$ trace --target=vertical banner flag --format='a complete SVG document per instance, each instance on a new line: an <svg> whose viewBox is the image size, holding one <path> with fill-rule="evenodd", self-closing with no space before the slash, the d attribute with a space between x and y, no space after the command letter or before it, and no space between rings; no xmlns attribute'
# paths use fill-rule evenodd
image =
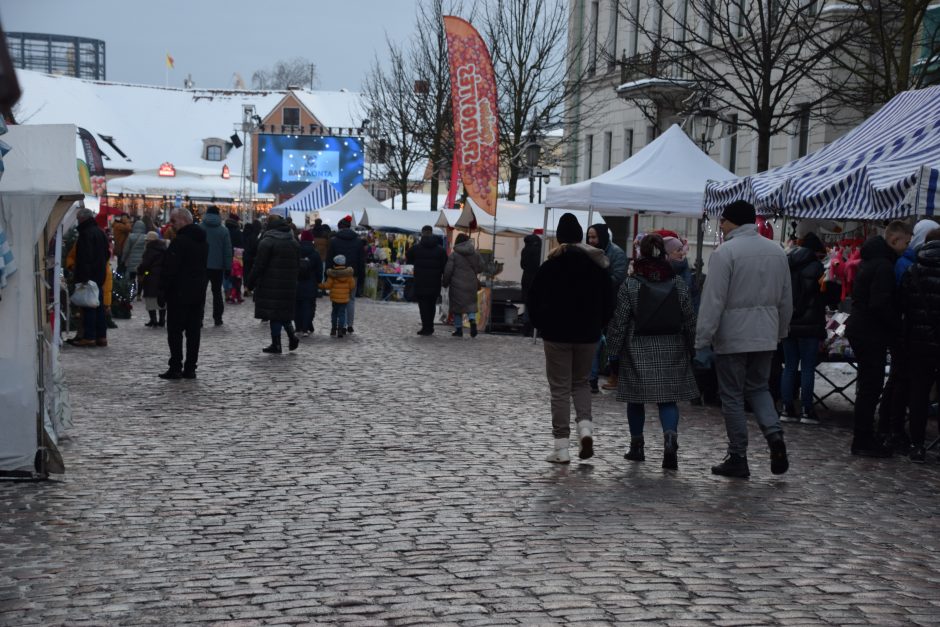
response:
<svg viewBox="0 0 940 627"><path fill-rule="evenodd" d="M106 178L101 153L96 141L89 131L83 128L79 128L78 130L85 157L85 162L89 170L91 189L91 193L96 196L102 197L106 195Z"/></svg>
<svg viewBox="0 0 940 627"><path fill-rule="evenodd" d="M479 33L466 20L453 16L443 16L447 40L451 82L452 104L456 141L456 159L464 185L470 198L488 214L495 216L496 212L498 169L498 134L496 84L490 55Z"/></svg>
<svg viewBox="0 0 940 627"><path fill-rule="evenodd" d="M166 53L166 65L167 69L174 69L175 66L173 57L168 53Z"/></svg>

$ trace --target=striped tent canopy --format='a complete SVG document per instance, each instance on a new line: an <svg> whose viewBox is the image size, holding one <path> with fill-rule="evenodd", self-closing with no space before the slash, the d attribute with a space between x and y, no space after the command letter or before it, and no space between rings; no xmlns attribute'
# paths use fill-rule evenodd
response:
<svg viewBox="0 0 940 627"><path fill-rule="evenodd" d="M297 194L284 202L272 208L271 212L286 218L291 211L311 212L331 204L339 200L342 196L330 182L325 180L319 180L313 182Z"/></svg>
<svg viewBox="0 0 940 627"><path fill-rule="evenodd" d="M940 168L940 86L900 93L873 116L844 136L816 152L769 171L731 181L709 183L706 188L705 205L707 213L716 214L727 204L736 200L748 200L764 215L781 214L797 218L876 220L892 219L912 214L933 215L937 203L938 175Z"/></svg>

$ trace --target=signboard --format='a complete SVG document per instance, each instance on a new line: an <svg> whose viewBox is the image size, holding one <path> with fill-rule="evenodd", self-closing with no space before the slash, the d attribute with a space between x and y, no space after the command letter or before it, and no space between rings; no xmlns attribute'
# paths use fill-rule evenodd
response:
<svg viewBox="0 0 940 627"><path fill-rule="evenodd" d="M258 153L258 169L256 178L259 193L282 194L296 194L316 180L328 180L342 195L363 181L364 158L362 138L354 137L287 135L259 134L257 139Z"/></svg>
<svg viewBox="0 0 940 627"><path fill-rule="evenodd" d="M173 165L169 162L165 162L158 168L158 175L162 177L175 177L175 169Z"/></svg>

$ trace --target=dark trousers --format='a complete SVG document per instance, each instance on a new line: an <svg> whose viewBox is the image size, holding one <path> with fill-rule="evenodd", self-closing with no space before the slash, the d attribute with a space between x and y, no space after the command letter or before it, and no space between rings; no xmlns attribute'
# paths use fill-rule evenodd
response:
<svg viewBox="0 0 940 627"><path fill-rule="evenodd" d="M170 352L169 366L171 370L195 371L197 365L202 323L204 315L204 304L190 304L168 303L167 310L167 335ZM183 348L183 336L185 332L186 338L186 354L184 363Z"/></svg>
<svg viewBox="0 0 940 627"><path fill-rule="evenodd" d="M332 303L331 319L332 329L343 328L347 326L348 303L336 303Z"/></svg>
<svg viewBox="0 0 940 627"><path fill-rule="evenodd" d="M885 436L892 435L902 436L906 433L905 420L908 407L909 395L912 388L910 362L907 351L900 344L890 347L891 362L889 378L884 387L878 414L879 416L877 428L878 433Z"/></svg>
<svg viewBox="0 0 940 627"><path fill-rule="evenodd" d="M417 299L422 328L423 330L428 331L433 330L436 305L438 297L436 293L431 295L420 295L416 297Z"/></svg>
<svg viewBox="0 0 940 627"><path fill-rule="evenodd" d="M94 340L106 339L107 331L107 320L104 305L104 293L99 284L99 306L95 308L82 308L83 339Z"/></svg>
<svg viewBox="0 0 940 627"><path fill-rule="evenodd" d="M213 303L212 312L214 322L221 322L224 309L224 302L222 288L224 273L222 269L207 269L207 275L211 285L212 299Z"/></svg>
<svg viewBox="0 0 940 627"><path fill-rule="evenodd" d="M311 296L310 298L300 298L296 300L295 313L294 321L297 332L313 332L314 328L313 323L316 312L316 299Z"/></svg>
<svg viewBox="0 0 940 627"><path fill-rule="evenodd" d="M926 427L929 404L929 396L931 388L937 381L938 373L940 373L940 356L934 355L917 360L917 367L910 370L910 392L909 401L911 442L916 446L924 446L926 437Z"/></svg>
<svg viewBox="0 0 940 627"><path fill-rule="evenodd" d="M859 444L863 445L874 437L874 418L879 399L883 390L885 369L887 364L888 347L887 343L858 338L850 338L850 343L856 357L858 372L854 413L854 436Z"/></svg>

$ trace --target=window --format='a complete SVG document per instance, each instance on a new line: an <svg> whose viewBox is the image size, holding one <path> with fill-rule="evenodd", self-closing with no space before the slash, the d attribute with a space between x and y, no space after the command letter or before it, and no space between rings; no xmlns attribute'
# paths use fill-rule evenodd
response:
<svg viewBox="0 0 940 627"><path fill-rule="evenodd" d="M634 133L633 129L625 129L624 132L623 160L630 158L633 154Z"/></svg>
<svg viewBox="0 0 940 627"><path fill-rule="evenodd" d="M714 32L715 8L714 0L705 0L702 9L703 14L701 17L702 21L701 30L701 34L705 42L712 43L713 36Z"/></svg>
<svg viewBox="0 0 940 627"><path fill-rule="evenodd" d="M217 145L209 145L206 149L206 160L213 161L223 161L222 151L222 147Z"/></svg>
<svg viewBox="0 0 940 627"><path fill-rule="evenodd" d="M677 7L676 9L674 38L679 41L685 41L686 37L688 7L687 0L677 0Z"/></svg>
<svg viewBox="0 0 940 627"><path fill-rule="evenodd" d="M728 128L729 135L728 152L728 170L736 174L737 151L738 147L737 139L738 127L738 114L734 114L729 117Z"/></svg>
<svg viewBox="0 0 940 627"><path fill-rule="evenodd" d="M584 179L590 179L592 175L593 157L593 135L587 135L585 143L585 172Z"/></svg>
<svg viewBox="0 0 940 627"><path fill-rule="evenodd" d="M809 142L810 118L810 110L808 105L801 105L798 120L798 141L797 156L801 157L808 154Z"/></svg>
<svg viewBox="0 0 940 627"><path fill-rule="evenodd" d="M745 28L746 13L744 4L744 0L734 0L730 7L730 11L731 29L735 37L741 38L744 34Z"/></svg>
<svg viewBox="0 0 940 627"><path fill-rule="evenodd" d="M591 10L589 28L589 36L590 44L589 55L588 76L593 76L596 74L598 51L598 30L599 8L599 1L596 0L591 3Z"/></svg>
<svg viewBox="0 0 940 627"><path fill-rule="evenodd" d="M296 107L286 107L282 109L283 120L282 124L286 126L300 126L300 109Z"/></svg>
<svg viewBox="0 0 940 627"><path fill-rule="evenodd" d="M616 66L618 56L617 51L617 35L619 15L619 11L618 0L609 0L610 4L610 18L608 28L608 38L607 47L609 55L607 71L613 70Z"/></svg>
<svg viewBox="0 0 940 627"><path fill-rule="evenodd" d="M610 170L612 163L612 132L604 132L603 159L603 171L607 171Z"/></svg>
<svg viewBox="0 0 940 627"><path fill-rule="evenodd" d="M639 37L641 20L640 11L640 0L629 0L629 10L630 26L627 53L629 57L634 57L638 54L639 48Z"/></svg>

